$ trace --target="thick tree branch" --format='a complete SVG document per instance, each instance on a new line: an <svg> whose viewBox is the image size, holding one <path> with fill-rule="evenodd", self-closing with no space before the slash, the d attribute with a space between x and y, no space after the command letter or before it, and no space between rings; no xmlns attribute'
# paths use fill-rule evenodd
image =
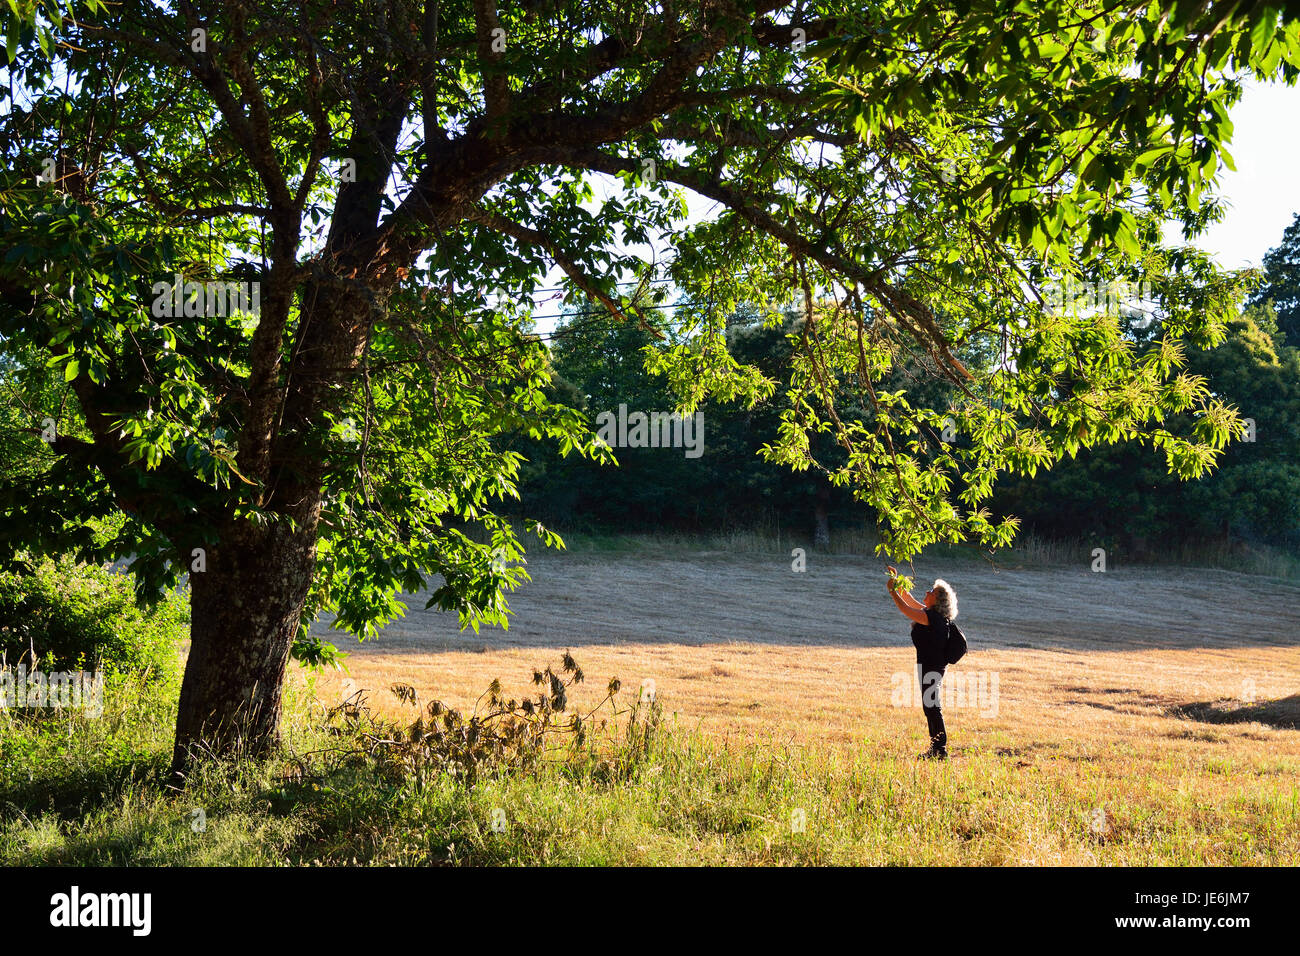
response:
<svg viewBox="0 0 1300 956"><path fill-rule="evenodd" d="M508 113L510 97L508 78L500 69L501 52L495 48L498 44L503 45L507 38L496 13L496 0L474 0L474 7L477 50L484 89L486 114L490 118L500 117Z"/></svg>
<svg viewBox="0 0 1300 956"><path fill-rule="evenodd" d="M371 280L384 287L393 285L397 268L406 267L431 243L438 230L453 224L495 184L527 165L560 161L565 148L612 142L687 103L691 98L690 77L733 39L734 19L729 29L717 27L672 47L672 51L640 92L621 102L606 102L580 115L558 111L503 119L504 127L488 138L488 117L471 122L464 136L428 149L428 161L402 204L388 217L371 243ZM720 8L734 11L732 3L723 3Z"/></svg>
<svg viewBox="0 0 1300 956"><path fill-rule="evenodd" d="M523 244L536 245L545 249L556 264L590 297L598 301L613 315L625 321L628 317L620 306L610 298L576 262L573 257L564 251L556 240L541 232L520 224L482 206L475 206L466 218L512 238Z"/></svg>

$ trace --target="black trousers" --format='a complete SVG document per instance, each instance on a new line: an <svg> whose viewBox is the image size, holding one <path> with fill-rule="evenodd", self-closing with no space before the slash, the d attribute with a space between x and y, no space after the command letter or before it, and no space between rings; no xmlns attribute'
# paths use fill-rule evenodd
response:
<svg viewBox="0 0 1300 956"><path fill-rule="evenodd" d="M946 664L936 665L927 665L918 661L917 665L919 682L922 694L922 706L927 722L931 745L931 749L940 752L946 752L946 731L941 708L942 688L942 680Z"/></svg>

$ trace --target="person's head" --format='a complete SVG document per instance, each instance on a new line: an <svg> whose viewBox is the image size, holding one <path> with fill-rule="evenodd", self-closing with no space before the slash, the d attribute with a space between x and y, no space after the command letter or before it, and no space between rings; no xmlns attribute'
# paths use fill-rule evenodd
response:
<svg viewBox="0 0 1300 956"><path fill-rule="evenodd" d="M950 620L955 619L958 613L956 593L949 584L942 579L936 579L933 586L924 596L924 607L933 607L943 616Z"/></svg>

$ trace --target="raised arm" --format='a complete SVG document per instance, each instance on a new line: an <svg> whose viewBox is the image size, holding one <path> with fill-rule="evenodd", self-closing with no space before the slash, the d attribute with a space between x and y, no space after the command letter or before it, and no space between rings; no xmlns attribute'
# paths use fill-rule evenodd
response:
<svg viewBox="0 0 1300 956"><path fill-rule="evenodd" d="M896 586L896 572L891 566L888 584L889 592L900 612L915 622L922 624L928 624L929 622L923 605L914 599L909 592L903 591Z"/></svg>
<svg viewBox="0 0 1300 956"><path fill-rule="evenodd" d="M895 587L891 591L901 603L913 609L924 612L924 605L918 601L908 592Z"/></svg>

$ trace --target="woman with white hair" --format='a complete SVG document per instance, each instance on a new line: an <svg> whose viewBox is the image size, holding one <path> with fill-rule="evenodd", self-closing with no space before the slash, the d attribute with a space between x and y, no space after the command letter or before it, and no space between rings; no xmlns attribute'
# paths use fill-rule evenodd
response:
<svg viewBox="0 0 1300 956"><path fill-rule="evenodd" d="M943 579L935 580L933 587L925 593L923 602L918 602L909 592L898 589L897 570L892 566L887 569L889 576L888 586L890 595L901 612L913 621L911 637L917 651L918 680L922 691L922 707L927 721L931 748L918 756L924 759L947 759L947 739L941 708L942 679L947 665L947 645L950 623L957 615L957 600L953 588Z"/></svg>

